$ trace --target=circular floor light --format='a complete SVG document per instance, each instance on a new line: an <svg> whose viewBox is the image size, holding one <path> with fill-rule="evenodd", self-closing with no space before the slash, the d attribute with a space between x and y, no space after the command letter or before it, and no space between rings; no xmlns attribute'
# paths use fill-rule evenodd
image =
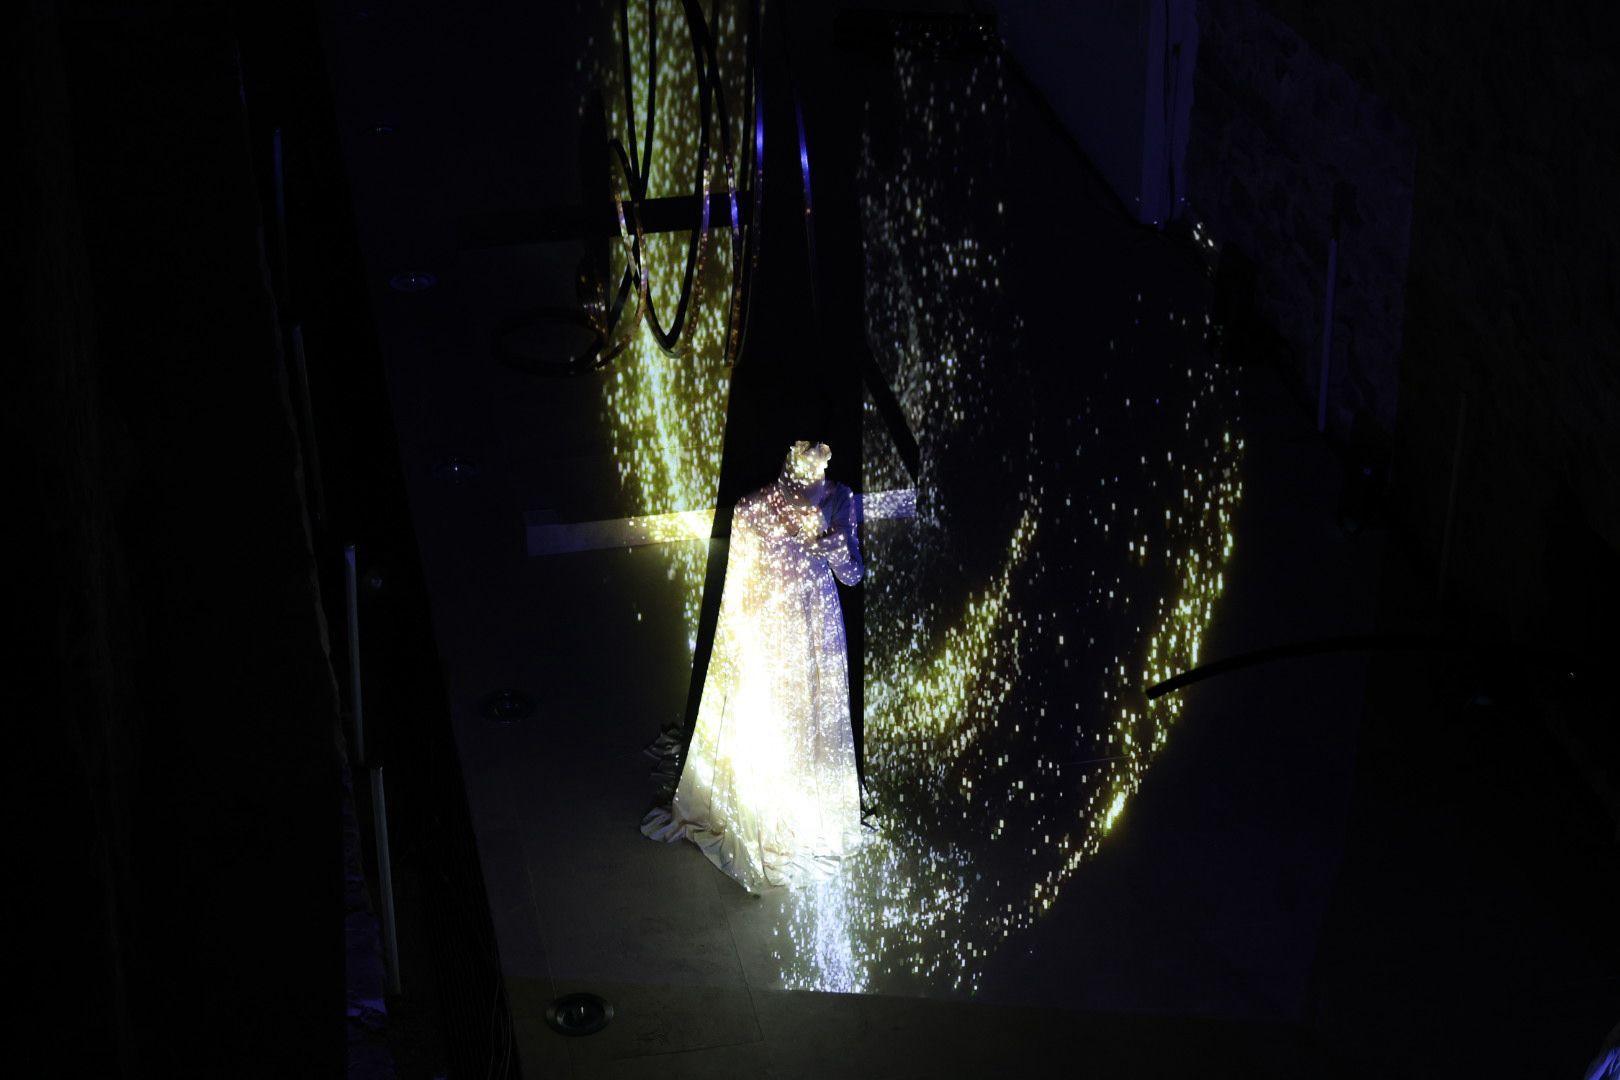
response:
<svg viewBox="0 0 1620 1080"><path fill-rule="evenodd" d="M511 688L503 688L487 695L480 701L479 708L480 714L491 721L504 724L514 724L531 716L535 708L532 698L522 691Z"/></svg>
<svg viewBox="0 0 1620 1080"><path fill-rule="evenodd" d="M477 460L458 456L451 456L433 465L432 472L435 478L454 484L460 484L476 477L481 470Z"/></svg>
<svg viewBox="0 0 1620 1080"><path fill-rule="evenodd" d="M613 1007L604 999L596 995L582 992L559 997L547 1006L545 1015L548 1025L560 1034L571 1036L581 1036L593 1034L603 1029L613 1017Z"/></svg>
<svg viewBox="0 0 1620 1080"><path fill-rule="evenodd" d="M390 286L397 291L408 293L422 292L433 288L437 283L436 276L426 271L410 270L393 276L390 280Z"/></svg>

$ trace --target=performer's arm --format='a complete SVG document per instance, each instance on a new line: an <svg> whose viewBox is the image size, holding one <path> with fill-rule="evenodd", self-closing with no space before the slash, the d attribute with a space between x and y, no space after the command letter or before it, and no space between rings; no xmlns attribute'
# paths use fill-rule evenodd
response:
<svg viewBox="0 0 1620 1080"><path fill-rule="evenodd" d="M840 483L832 488L821 506L822 513L828 524L827 530L808 545L813 553L826 559L838 580L847 585L857 585L864 575L864 568L852 514L853 502L850 489Z"/></svg>

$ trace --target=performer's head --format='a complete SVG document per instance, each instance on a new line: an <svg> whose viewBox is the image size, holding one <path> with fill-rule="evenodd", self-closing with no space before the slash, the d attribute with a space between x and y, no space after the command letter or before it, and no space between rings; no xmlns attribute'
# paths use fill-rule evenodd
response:
<svg viewBox="0 0 1620 1080"><path fill-rule="evenodd" d="M783 477L798 483L808 484L823 479L831 454L830 448L824 443L813 444L807 441L801 440L794 443L787 454L783 469Z"/></svg>

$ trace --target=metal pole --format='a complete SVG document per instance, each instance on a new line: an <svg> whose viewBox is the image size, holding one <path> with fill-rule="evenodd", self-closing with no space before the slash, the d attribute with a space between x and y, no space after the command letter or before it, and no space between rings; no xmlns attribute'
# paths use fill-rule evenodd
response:
<svg viewBox="0 0 1620 1080"><path fill-rule="evenodd" d="M1441 607L1443 603L1453 531L1455 503L1458 488L1466 418L1467 400L1465 392L1460 394L1454 453L1444 525L1442 545L1436 587L1436 607Z"/></svg>
<svg viewBox="0 0 1620 1080"><path fill-rule="evenodd" d="M364 733L361 682L356 557L356 547L351 544L344 549L351 700L357 762L363 768L367 760Z"/></svg>
<svg viewBox="0 0 1620 1080"><path fill-rule="evenodd" d="M400 983L396 926L383 771L381 765L370 769L373 817L375 828L380 892L382 905L384 946L389 993L398 996L400 992Z"/></svg>
<svg viewBox="0 0 1620 1080"><path fill-rule="evenodd" d="M297 396L297 405L306 479L314 504L314 516L316 525L324 529L326 513L321 466L315 430L303 335L300 323L293 323L290 333L295 384L293 390Z"/></svg>

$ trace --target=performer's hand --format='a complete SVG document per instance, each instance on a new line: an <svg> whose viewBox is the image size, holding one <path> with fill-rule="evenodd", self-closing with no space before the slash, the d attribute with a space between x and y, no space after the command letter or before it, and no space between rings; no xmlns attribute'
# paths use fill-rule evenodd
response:
<svg viewBox="0 0 1620 1080"><path fill-rule="evenodd" d="M848 524L852 503L852 496L849 488L841 484L829 486L820 504L820 509L824 524L824 531L842 531Z"/></svg>
<svg viewBox="0 0 1620 1080"><path fill-rule="evenodd" d="M800 527L802 532L808 535L819 535L826 532L828 526L824 506L833 486L823 478L812 483L804 489L802 496L807 506L813 512L814 517L806 516L804 522Z"/></svg>
<svg viewBox="0 0 1620 1080"><path fill-rule="evenodd" d="M786 509L785 517L791 535L805 537L814 537L824 530L824 520L820 509L807 492L793 496L791 502Z"/></svg>

